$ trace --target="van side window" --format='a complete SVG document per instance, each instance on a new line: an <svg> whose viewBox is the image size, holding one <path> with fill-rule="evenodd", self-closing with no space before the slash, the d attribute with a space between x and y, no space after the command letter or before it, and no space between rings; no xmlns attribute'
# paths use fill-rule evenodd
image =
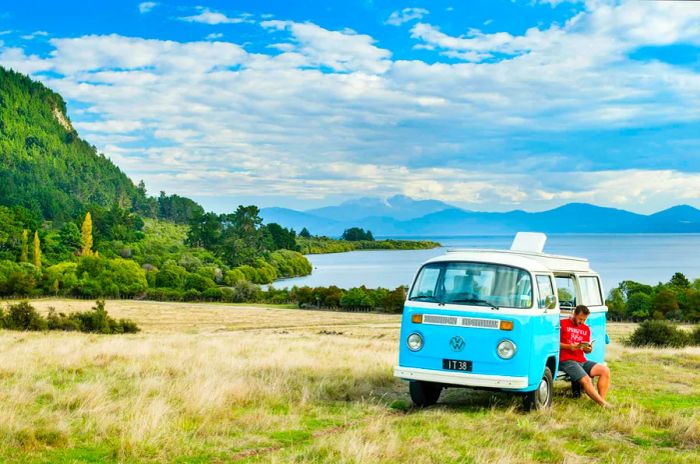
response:
<svg viewBox="0 0 700 464"><path fill-rule="evenodd" d="M556 276L556 282L560 307L574 307L577 305L576 300L576 289L573 276Z"/></svg>
<svg viewBox="0 0 700 464"><path fill-rule="evenodd" d="M599 279L594 276L584 276L579 278L582 299L584 304L590 306L601 306L603 303L600 288Z"/></svg>
<svg viewBox="0 0 700 464"><path fill-rule="evenodd" d="M538 289L538 307L543 308L550 309L556 307L556 300L554 292L554 287L551 278L547 275L537 275L536 278Z"/></svg>

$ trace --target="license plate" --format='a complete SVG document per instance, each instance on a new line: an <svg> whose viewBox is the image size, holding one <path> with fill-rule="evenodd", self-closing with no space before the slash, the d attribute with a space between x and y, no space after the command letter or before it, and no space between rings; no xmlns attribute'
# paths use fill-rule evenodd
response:
<svg viewBox="0 0 700 464"><path fill-rule="evenodd" d="M472 371L472 361L457 360L451 359L442 359L442 368L446 370L463 371L468 372Z"/></svg>

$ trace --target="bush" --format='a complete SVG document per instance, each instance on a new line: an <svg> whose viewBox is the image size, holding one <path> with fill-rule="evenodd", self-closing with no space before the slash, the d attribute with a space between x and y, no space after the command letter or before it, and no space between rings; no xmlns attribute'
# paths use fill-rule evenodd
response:
<svg viewBox="0 0 700 464"><path fill-rule="evenodd" d="M4 328L13 330L30 331L38 331L47 330L48 326L47 322L27 301L8 306L8 314L0 314L2 317L0 325Z"/></svg>
<svg viewBox="0 0 700 464"><path fill-rule="evenodd" d="M146 298L150 300L163 301L182 301L184 298L184 292L178 289L164 288L156 288L147 290L146 294Z"/></svg>
<svg viewBox="0 0 700 464"><path fill-rule="evenodd" d="M197 301L201 299L201 292L195 289L190 289L186 291L185 292L183 296L183 297L185 301Z"/></svg>
<svg viewBox="0 0 700 464"><path fill-rule="evenodd" d="M70 314L69 318L75 320L79 323L81 332L94 333L112 334L119 333L135 333L140 330L135 323L129 320L122 319L117 321L110 317L107 313L104 300L98 300L95 307L90 311L79 313L74 313Z"/></svg>
<svg viewBox="0 0 700 464"><path fill-rule="evenodd" d="M103 300L98 300L91 311L67 315L63 313L56 313L55 308L50 308L48 316L44 318L26 301L9 306L7 314L0 309L0 327L13 330L32 331L49 330L78 331L92 333L114 334L119 333L135 333L140 330L134 321L123 319L117 321L110 317L105 310L105 304Z"/></svg>
<svg viewBox="0 0 700 464"><path fill-rule="evenodd" d="M628 344L632 346L680 347L688 346L691 342L691 337L685 332L674 325L666 321L654 320L649 320L640 324L628 340Z"/></svg>
<svg viewBox="0 0 700 464"><path fill-rule="evenodd" d="M261 292L260 288L256 285L246 281L242 281L237 283L232 289L233 290L232 301L235 302L251 302L256 301L259 299Z"/></svg>
<svg viewBox="0 0 700 464"><path fill-rule="evenodd" d="M78 321L70 318L70 317L63 313L56 313L54 308L50 308L49 313L47 317L48 327L49 330L76 331L80 331L81 327Z"/></svg>
<svg viewBox="0 0 700 464"><path fill-rule="evenodd" d="M692 343L695 345L700 345L700 325L699 325L697 326L696 326L692 333L691 337L692 339Z"/></svg>
<svg viewBox="0 0 700 464"><path fill-rule="evenodd" d="M193 289L198 291L203 292L208 289L215 288L216 286L215 282L211 279L203 276L199 274L192 273L188 273L185 279L185 289L188 290Z"/></svg>
<svg viewBox="0 0 700 464"><path fill-rule="evenodd" d="M216 287L214 288L209 288L202 292L202 299L209 301L220 301L224 299L224 291L220 288Z"/></svg>

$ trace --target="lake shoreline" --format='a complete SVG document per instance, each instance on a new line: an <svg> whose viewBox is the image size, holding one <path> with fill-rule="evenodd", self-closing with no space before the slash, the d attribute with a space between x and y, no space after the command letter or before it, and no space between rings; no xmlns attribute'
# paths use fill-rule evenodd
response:
<svg viewBox="0 0 700 464"><path fill-rule="evenodd" d="M700 277L700 234L672 234L668 233L638 234L550 234L545 248L545 253L584 257L589 260L593 269L600 273L606 292L623 280L632 280L651 285L667 281L676 272L682 272L691 278ZM350 288L364 285L369 288L395 288L401 285L409 285L421 263L454 248L474 248L509 249L513 235L462 236L419 236L440 243L441 247L424 250L358 250L329 254L314 254L306 255L313 268L312 274L301 278L279 280L269 284L276 288L308 285L312 287L336 285L341 288ZM358 253L361 251L372 251L372 253Z"/></svg>

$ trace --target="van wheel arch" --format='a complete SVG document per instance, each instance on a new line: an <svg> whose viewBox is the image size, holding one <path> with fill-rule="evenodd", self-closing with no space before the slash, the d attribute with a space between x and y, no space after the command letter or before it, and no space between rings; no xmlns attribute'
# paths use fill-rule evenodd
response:
<svg viewBox="0 0 700 464"><path fill-rule="evenodd" d="M525 393L523 397L523 403L525 410L529 411L549 408L552 404L553 386L553 374L549 367L545 367L542 377L536 389L530 392Z"/></svg>

